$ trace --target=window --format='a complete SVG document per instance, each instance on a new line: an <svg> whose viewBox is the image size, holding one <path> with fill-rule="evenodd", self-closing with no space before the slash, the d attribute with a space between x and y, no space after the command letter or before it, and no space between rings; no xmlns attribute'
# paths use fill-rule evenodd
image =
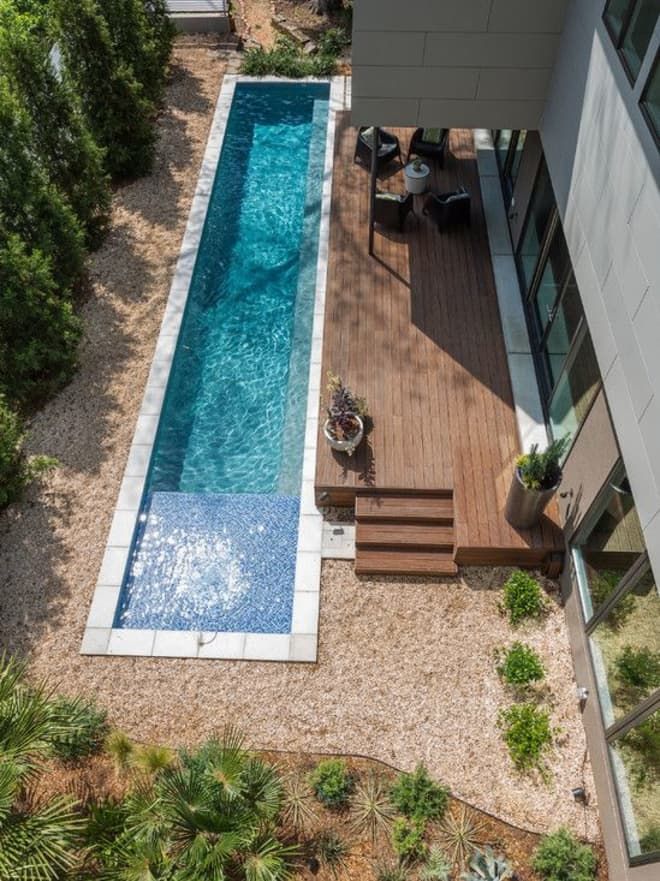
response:
<svg viewBox="0 0 660 881"><path fill-rule="evenodd" d="M526 136L526 130L503 130L494 131L494 144L505 200L505 206L508 212L511 205L514 190L520 167Z"/></svg>
<svg viewBox="0 0 660 881"><path fill-rule="evenodd" d="M629 485L623 469L619 466L572 549L602 717L631 863L660 860L660 597L646 551L643 534Z"/></svg>
<svg viewBox="0 0 660 881"><path fill-rule="evenodd" d="M566 365L559 377L547 402L548 420L553 438L568 436L574 438L586 416L600 386L601 378L590 335L587 329L584 325L583 330L571 349L570 356L566 358Z"/></svg>
<svg viewBox="0 0 660 881"><path fill-rule="evenodd" d="M604 13L604 20L628 75L633 82L637 79L660 13L660 0L609 0Z"/></svg>
<svg viewBox="0 0 660 881"><path fill-rule="evenodd" d="M653 69L646 86L640 103L643 111L655 136L656 140L660 144L660 54L656 58Z"/></svg>
<svg viewBox="0 0 660 881"><path fill-rule="evenodd" d="M545 161L543 161L537 179L517 254L517 260L522 279L525 295L529 292L551 219L556 211L554 195L549 175Z"/></svg>

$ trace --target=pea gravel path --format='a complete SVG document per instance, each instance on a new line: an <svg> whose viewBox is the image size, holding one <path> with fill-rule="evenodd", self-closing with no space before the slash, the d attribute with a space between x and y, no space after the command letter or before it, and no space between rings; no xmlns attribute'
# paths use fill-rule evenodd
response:
<svg viewBox="0 0 660 881"><path fill-rule="evenodd" d="M80 657L79 648L112 512L186 219L225 62L205 40L188 40L177 47L153 176L120 189L114 199L112 233L90 263L91 293L82 310L86 331L80 370L73 382L32 421L30 450L58 456L62 467L0 518L0 646L29 657L32 674L49 677L64 691L89 695L108 708L112 721L137 739L191 744L232 721L244 728L253 746L363 754L410 769L421 759L460 796L497 815L540 832L563 822L591 838L598 834L594 803L585 811L571 800L570 787L583 783L594 792L589 767L584 765L584 739L576 706L571 664L562 611L557 608L524 636L543 654L554 702L553 721L561 730L549 784L518 777L513 770L494 723L498 709L507 699L494 671L492 651L513 637L497 609L502 571L472 569L450 584L357 580L349 563L326 562L322 578L319 663L315 665Z"/></svg>

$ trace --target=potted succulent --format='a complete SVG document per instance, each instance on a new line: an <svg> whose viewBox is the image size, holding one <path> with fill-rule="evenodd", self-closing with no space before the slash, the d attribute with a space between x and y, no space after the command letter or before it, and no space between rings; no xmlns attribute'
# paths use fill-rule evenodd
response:
<svg viewBox="0 0 660 881"><path fill-rule="evenodd" d="M561 460L570 442L569 436L551 442L544 452L539 452L536 444L531 447L530 452L518 457L507 500L505 514L510 524L518 528L529 528L537 524L548 503L560 485L562 477Z"/></svg>
<svg viewBox="0 0 660 881"><path fill-rule="evenodd" d="M324 424L324 434L330 446L334 449L351 455L362 440L364 432L364 418L367 414L367 406L365 400L354 395L352 391L344 385L340 377L329 371L327 390L330 398L327 410L327 417Z"/></svg>

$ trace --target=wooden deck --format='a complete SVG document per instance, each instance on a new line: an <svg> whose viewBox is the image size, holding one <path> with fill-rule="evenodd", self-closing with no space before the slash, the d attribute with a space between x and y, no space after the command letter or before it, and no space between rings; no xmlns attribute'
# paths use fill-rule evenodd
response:
<svg viewBox="0 0 660 881"><path fill-rule="evenodd" d="M373 426L352 459L332 451L320 435L316 471L316 496L318 504L352 505L360 491L382 488L410 491L453 490L455 530L455 559L458 564L538 565L564 547L555 506L534 530L515 530L504 518L503 511L515 457L520 451L508 368L498 308L471 132L452 130L445 170L434 169L432 187L442 192L463 184L472 194L472 227L441 235L421 213L423 197L416 197L416 216L408 218L405 234L376 232L376 259L368 256L368 172L353 163L355 133L345 113L337 121L324 344L322 357L323 383L329 370L338 373L355 392L366 397ZM403 175L398 172L379 182L381 189L403 191ZM398 130L405 154L411 130Z"/></svg>

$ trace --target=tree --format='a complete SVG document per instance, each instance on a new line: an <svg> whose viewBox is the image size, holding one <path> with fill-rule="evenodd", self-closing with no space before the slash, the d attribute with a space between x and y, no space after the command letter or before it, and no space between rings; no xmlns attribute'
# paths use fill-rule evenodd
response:
<svg viewBox="0 0 660 881"><path fill-rule="evenodd" d="M25 665L2 656L0 660L0 877L9 881L58 881L77 864L83 821L76 812L74 802L68 798L59 796L36 806L26 794L29 784L34 784L41 770L43 760L51 755L54 740L71 727L70 723L54 710L45 686L30 687L25 683Z"/></svg>
<svg viewBox="0 0 660 881"><path fill-rule="evenodd" d="M91 851L102 867L101 874L120 881L130 881L135 878L232 878L247 881L281 881L288 877L295 849L281 842L276 835L276 824L282 804L282 787L274 768L246 752L238 735L229 730L222 741L210 741L195 754L183 754L179 765L162 770L149 785L138 786L121 805L104 804L93 815L89 834Z"/></svg>
<svg viewBox="0 0 660 881"><path fill-rule="evenodd" d="M16 234L4 232L0 223L0 393L15 404L23 406L38 403L69 380L76 364L77 346L81 332L80 322L74 314L70 303L57 295L57 290L47 258L38 251L29 251L24 243Z"/></svg>
<svg viewBox="0 0 660 881"><path fill-rule="evenodd" d="M30 118L34 148L42 161L50 179L66 197L80 222L84 225L89 241L96 242L107 220L110 203L109 181L105 172L103 151L95 142L83 116L80 104L68 78L55 70L49 56L53 41L40 25L40 19L32 15L18 14L8 2L0 4L0 73L4 74L14 95Z"/></svg>
<svg viewBox="0 0 660 881"><path fill-rule="evenodd" d="M0 75L0 196L0 217L7 232L19 235L30 251L37 250L50 260L54 279L61 292L66 293L79 277L83 268L85 254L82 228L67 200L57 186L50 180L34 149L35 135L27 113L11 90L6 77Z"/></svg>
<svg viewBox="0 0 660 881"><path fill-rule="evenodd" d="M148 172L152 164L155 139L153 124L154 106L146 94L131 65L118 56L108 24L96 0L52 0L52 10L54 17L54 32L63 55L66 70L80 96L89 126L96 140L105 150L107 169L114 178L122 178L139 176Z"/></svg>

